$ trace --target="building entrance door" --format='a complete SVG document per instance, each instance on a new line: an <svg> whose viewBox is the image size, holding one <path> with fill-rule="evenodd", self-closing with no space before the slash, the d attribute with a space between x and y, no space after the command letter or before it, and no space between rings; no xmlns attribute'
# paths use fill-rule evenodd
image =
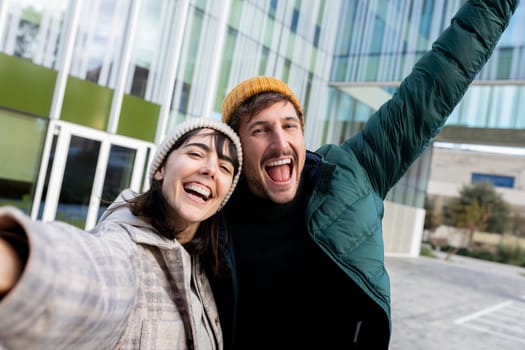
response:
<svg viewBox="0 0 525 350"><path fill-rule="evenodd" d="M62 122L56 122L50 125L51 130L48 138L49 146L43 157L48 162L41 167L47 171L41 171L32 213L32 217L43 220L57 220L64 221L83 229L89 229L93 227L104 211L123 189L130 188L138 192L142 191L144 186L143 181L149 152L153 144L135 140L117 135L110 135L104 132Z"/></svg>

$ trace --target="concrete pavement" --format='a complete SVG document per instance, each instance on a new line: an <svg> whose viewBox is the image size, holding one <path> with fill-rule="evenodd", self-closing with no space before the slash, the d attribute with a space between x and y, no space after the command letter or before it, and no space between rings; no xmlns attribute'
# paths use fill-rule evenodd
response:
<svg viewBox="0 0 525 350"><path fill-rule="evenodd" d="M391 277L392 299L392 319L393 327L390 350L396 350L496 350L525 350L525 268L457 256L453 256L449 261L445 261L442 254L439 258L418 257L412 258L386 257L386 265Z"/></svg>

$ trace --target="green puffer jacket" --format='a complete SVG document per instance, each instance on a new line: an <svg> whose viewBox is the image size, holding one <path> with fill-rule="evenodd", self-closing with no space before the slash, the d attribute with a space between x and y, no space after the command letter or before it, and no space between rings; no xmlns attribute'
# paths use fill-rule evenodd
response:
<svg viewBox="0 0 525 350"><path fill-rule="evenodd" d="M371 117L362 131L340 145L325 145L315 153L321 155L319 180L313 192L307 208L307 225L310 235L326 254L382 308L390 322L390 282L384 263L384 251L382 233L383 201L387 193L431 142L492 52L517 5L518 0L469 0L462 6L453 19L450 27L446 29L433 45L432 49L420 59L409 76L401 84L398 92Z"/></svg>

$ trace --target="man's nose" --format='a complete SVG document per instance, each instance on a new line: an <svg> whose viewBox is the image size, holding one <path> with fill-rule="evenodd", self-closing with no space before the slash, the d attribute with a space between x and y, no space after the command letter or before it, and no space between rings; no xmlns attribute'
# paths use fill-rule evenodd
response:
<svg viewBox="0 0 525 350"><path fill-rule="evenodd" d="M277 148L282 149L288 147L288 143L287 138L283 130L279 128L272 133L272 143L276 149Z"/></svg>

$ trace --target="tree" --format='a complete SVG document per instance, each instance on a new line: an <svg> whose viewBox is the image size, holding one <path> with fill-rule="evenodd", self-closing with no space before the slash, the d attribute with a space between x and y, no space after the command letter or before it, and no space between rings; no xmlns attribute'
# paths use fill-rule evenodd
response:
<svg viewBox="0 0 525 350"><path fill-rule="evenodd" d="M431 231L433 231L440 225L441 221L441 216L438 209L436 207L435 199L428 196L425 199L425 210L424 229Z"/></svg>
<svg viewBox="0 0 525 350"><path fill-rule="evenodd" d="M510 222L510 230L513 235L519 237L525 237L525 217L519 213L515 212L512 216Z"/></svg>
<svg viewBox="0 0 525 350"><path fill-rule="evenodd" d="M492 184L488 182L481 182L469 185L464 185L460 191L460 195L449 200L443 209L444 220L445 224L459 228L463 228L467 230L467 248L471 250L473 236L476 231L486 231L498 233L503 233L508 226L511 209L509 204L504 201L501 194L497 192Z"/></svg>

